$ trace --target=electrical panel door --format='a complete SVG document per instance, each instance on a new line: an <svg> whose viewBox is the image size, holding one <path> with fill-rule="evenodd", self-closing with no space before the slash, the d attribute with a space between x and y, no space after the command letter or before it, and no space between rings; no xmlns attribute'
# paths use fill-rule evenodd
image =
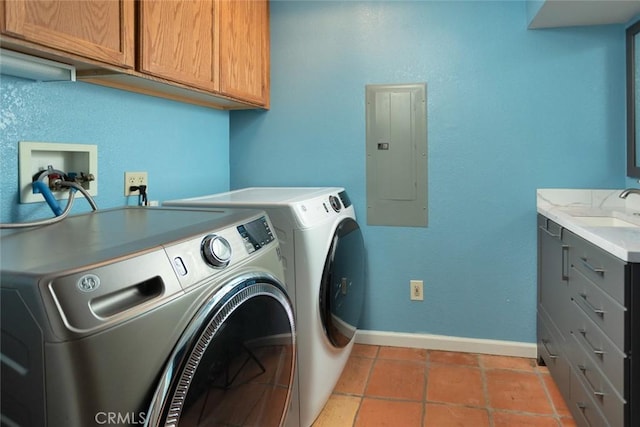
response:
<svg viewBox="0 0 640 427"><path fill-rule="evenodd" d="M402 84L400 85L366 85L366 141L367 163L367 224L374 225L427 227L427 126L426 103L426 84Z"/></svg>

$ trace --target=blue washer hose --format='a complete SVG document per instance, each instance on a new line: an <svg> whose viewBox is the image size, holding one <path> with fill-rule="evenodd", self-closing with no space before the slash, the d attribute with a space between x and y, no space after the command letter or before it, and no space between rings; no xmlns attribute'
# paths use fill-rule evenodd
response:
<svg viewBox="0 0 640 427"><path fill-rule="evenodd" d="M56 216L60 216L63 211L58 202L53 195L47 184L42 181L38 180L33 182L32 183L33 189L35 193L41 193L45 200Z"/></svg>

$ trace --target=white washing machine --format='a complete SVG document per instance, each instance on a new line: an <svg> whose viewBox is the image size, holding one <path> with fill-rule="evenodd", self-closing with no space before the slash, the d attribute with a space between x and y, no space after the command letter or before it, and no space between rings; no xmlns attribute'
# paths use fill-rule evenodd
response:
<svg viewBox="0 0 640 427"><path fill-rule="evenodd" d="M69 217L56 224L32 229L4 231L0 234L1 266L1 414L2 426L86 427L94 425L199 426L222 425L282 426L290 407L295 371L295 329L293 307L287 295L278 242L268 217L263 211L223 209L215 211L134 207L105 210Z"/></svg>
<svg viewBox="0 0 640 427"><path fill-rule="evenodd" d="M264 209L272 220L282 251L289 294L295 302L298 350L298 379L297 402L299 406L299 426L306 427L311 425L326 403L343 370L353 346L355 333L362 311L365 287L365 255L362 235L356 220L355 211L344 188L298 188L278 187L274 188L256 187L189 199L168 201L162 205L208 208L226 207ZM296 402L296 393L294 389L293 406ZM296 425L291 418L289 425Z"/></svg>

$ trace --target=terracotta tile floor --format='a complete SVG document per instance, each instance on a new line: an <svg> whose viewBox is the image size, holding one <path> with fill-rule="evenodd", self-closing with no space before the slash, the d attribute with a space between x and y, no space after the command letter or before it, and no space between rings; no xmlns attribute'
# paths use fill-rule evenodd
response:
<svg viewBox="0 0 640 427"><path fill-rule="evenodd" d="M384 347L356 344L346 367L328 402L313 427L455 427L567 427L575 424L546 367L538 367L534 359L394 347Z"/></svg>

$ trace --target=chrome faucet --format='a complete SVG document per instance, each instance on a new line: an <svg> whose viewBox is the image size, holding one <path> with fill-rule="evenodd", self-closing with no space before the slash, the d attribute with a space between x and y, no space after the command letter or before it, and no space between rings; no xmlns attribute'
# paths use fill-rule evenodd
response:
<svg viewBox="0 0 640 427"><path fill-rule="evenodd" d="M620 193L619 197L623 199L626 199L628 195L632 194L636 194L640 195L640 189L634 188L629 188L624 190Z"/></svg>

